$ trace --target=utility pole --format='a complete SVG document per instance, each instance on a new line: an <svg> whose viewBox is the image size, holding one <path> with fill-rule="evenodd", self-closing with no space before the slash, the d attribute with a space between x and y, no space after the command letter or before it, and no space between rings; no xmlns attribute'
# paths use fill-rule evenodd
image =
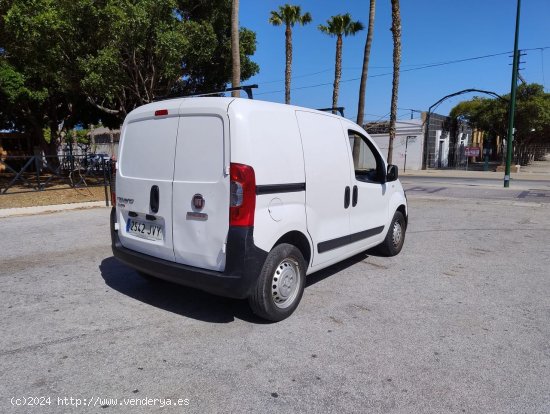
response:
<svg viewBox="0 0 550 414"><path fill-rule="evenodd" d="M520 12L520 6L521 0L517 0L516 24L515 29L515 34L512 76L511 93L510 97L509 116L507 143L507 151L504 180L504 187L508 189L510 182L511 161L513 152L514 126L515 106L517 85L517 81L519 58L518 44L519 34Z"/></svg>

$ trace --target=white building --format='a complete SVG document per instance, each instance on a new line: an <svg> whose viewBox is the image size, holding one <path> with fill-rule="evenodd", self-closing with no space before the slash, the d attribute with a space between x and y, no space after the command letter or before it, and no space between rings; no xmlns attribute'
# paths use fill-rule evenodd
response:
<svg viewBox="0 0 550 414"><path fill-rule="evenodd" d="M470 144L472 131L467 124L456 124L447 116L436 114L431 114L428 135L425 126L426 113L424 111L420 119L396 121L396 136L393 147L392 164L397 165L400 171L417 170L428 168L456 168L466 164L466 158L464 154L464 148ZM389 122L367 123L364 127L369 134L376 142L384 154L387 154L389 143Z"/></svg>
<svg viewBox="0 0 550 414"><path fill-rule="evenodd" d="M423 126L423 122L419 119L412 120L400 121L396 122L396 137L393 144L393 149L392 164L397 165L400 171L415 170L422 170L423 144L424 137ZM369 134L375 141L380 148L383 154L387 156L389 143L389 132L387 132L389 125L387 122L374 125L365 125L366 129Z"/></svg>

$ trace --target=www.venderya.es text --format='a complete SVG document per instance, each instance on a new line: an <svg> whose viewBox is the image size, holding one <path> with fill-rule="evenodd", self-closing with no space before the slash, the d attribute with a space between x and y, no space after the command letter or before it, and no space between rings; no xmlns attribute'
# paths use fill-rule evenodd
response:
<svg viewBox="0 0 550 414"><path fill-rule="evenodd" d="M12 397L10 401L12 406L30 407L51 406L93 407L126 406L130 406L134 407L141 406L174 407L183 407L191 405L189 398L153 398L149 397L135 398L107 398L95 396L78 398L78 397L25 396L23 397Z"/></svg>

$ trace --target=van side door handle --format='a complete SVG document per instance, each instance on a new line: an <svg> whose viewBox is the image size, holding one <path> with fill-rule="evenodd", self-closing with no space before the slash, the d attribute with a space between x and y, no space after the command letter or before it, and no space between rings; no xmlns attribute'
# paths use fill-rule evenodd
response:
<svg viewBox="0 0 550 414"><path fill-rule="evenodd" d="M150 194L150 208L152 212L152 213L156 214L158 212L159 208L159 186L155 185L151 187Z"/></svg>
<svg viewBox="0 0 550 414"><path fill-rule="evenodd" d="M357 185L354 185L353 189L352 202L352 207L355 207L357 205L358 199L358 189Z"/></svg>
<svg viewBox="0 0 550 414"><path fill-rule="evenodd" d="M349 207L350 203L350 187L348 186L347 185L345 189L344 200L344 206L346 210Z"/></svg>

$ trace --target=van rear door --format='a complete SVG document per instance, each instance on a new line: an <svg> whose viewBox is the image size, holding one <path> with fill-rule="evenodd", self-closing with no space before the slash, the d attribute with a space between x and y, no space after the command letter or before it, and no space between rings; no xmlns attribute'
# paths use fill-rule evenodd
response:
<svg viewBox="0 0 550 414"><path fill-rule="evenodd" d="M229 134L227 109L186 107L185 102L181 108L175 159L173 190L173 234L175 261L182 264L218 271L225 270L225 245L229 228Z"/></svg>
<svg viewBox="0 0 550 414"><path fill-rule="evenodd" d="M117 221L119 225L119 235L122 245L129 249L167 260L174 261L172 234L172 185L174 170L174 156L177 138L179 117L177 105L170 103L161 108L156 105L149 105L128 116L123 131L119 156L116 182L117 210Z"/></svg>

